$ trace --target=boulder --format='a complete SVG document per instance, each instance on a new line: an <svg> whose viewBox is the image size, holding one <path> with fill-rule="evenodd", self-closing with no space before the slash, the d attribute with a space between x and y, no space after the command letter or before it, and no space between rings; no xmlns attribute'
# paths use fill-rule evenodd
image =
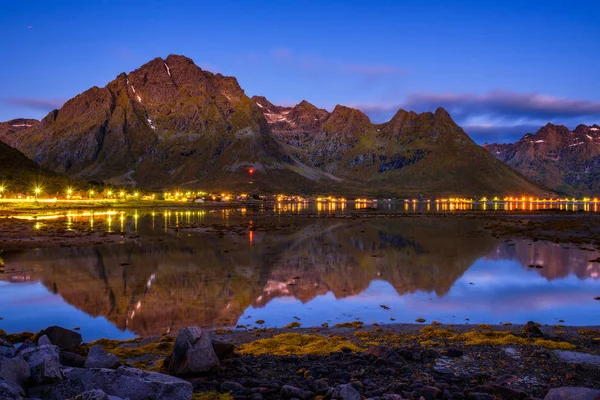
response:
<svg viewBox="0 0 600 400"><path fill-rule="evenodd" d="M5 357L14 357L16 353L16 348L10 343L6 340L1 337L0 338L0 357L4 356Z"/></svg>
<svg viewBox="0 0 600 400"><path fill-rule="evenodd" d="M78 395L74 398L71 400L124 400L120 397L112 396L107 395L104 391L97 389L96 390L92 390L86 391Z"/></svg>
<svg viewBox="0 0 600 400"><path fill-rule="evenodd" d="M192 396L192 385L187 381L167 375L155 372L150 372L128 367L120 367L116 369L65 368L65 380L60 384L53 387L53 396L57 398L70 398L87 391L100 390L109 396L115 396L123 399L138 400L189 400Z"/></svg>
<svg viewBox="0 0 600 400"><path fill-rule="evenodd" d="M49 345L53 345L52 344L50 340L47 335L42 335L38 340L37 346Z"/></svg>
<svg viewBox="0 0 600 400"><path fill-rule="evenodd" d="M406 361L395 351L391 347L381 346L371 346L366 353L374 355L379 359L384 360L390 364L400 364L405 365Z"/></svg>
<svg viewBox="0 0 600 400"><path fill-rule="evenodd" d="M225 359L231 358L234 356L234 352L235 346L231 343L226 341L220 340L213 340L212 343L213 348L219 360L221 361Z"/></svg>
<svg viewBox="0 0 600 400"><path fill-rule="evenodd" d="M191 373L200 373L215 370L220 368L220 362L214 350L208 334L198 327L188 327L180 330L175 341L173 353L169 356L168 363L168 369L170 374L175 375L183 375Z"/></svg>
<svg viewBox="0 0 600 400"><path fill-rule="evenodd" d="M345 385L340 385L336 387L332 395L332 399L347 400L361 400L361 396L359 392L355 388L348 384L343 384Z"/></svg>
<svg viewBox="0 0 600 400"><path fill-rule="evenodd" d="M22 400L24 396L23 389L19 386L15 385L0 378L0 399L5 400Z"/></svg>
<svg viewBox="0 0 600 400"><path fill-rule="evenodd" d="M111 353L106 353L103 347L99 345L95 345L90 348L88 353L88 357L84 365L85 368L117 368L121 363L119 358L115 355Z"/></svg>
<svg viewBox="0 0 600 400"><path fill-rule="evenodd" d="M59 357L60 362L62 366L72 367L83 368L86 362L86 358L76 353L71 352L67 351L61 351Z"/></svg>
<svg viewBox="0 0 600 400"><path fill-rule="evenodd" d="M24 385L30 376L30 369L28 363L20 356L12 358L8 358L0 356L0 378L7 382L20 386Z"/></svg>
<svg viewBox="0 0 600 400"><path fill-rule="evenodd" d="M51 326L42 331L42 335L46 335L49 339L52 344L57 346L63 350L68 349L72 349L78 346L82 343L82 336L77 332L70 330L57 326Z"/></svg>
<svg viewBox="0 0 600 400"><path fill-rule="evenodd" d="M600 390L593 389L582 387L561 387L559 388L554 388L549 391L544 398L544 400L600 400Z"/></svg>
<svg viewBox="0 0 600 400"><path fill-rule="evenodd" d="M36 348L29 348L19 354L27 361L29 366L32 380L37 384L57 382L63 379L59 357L59 351L57 346L49 345L43 345Z"/></svg>
<svg viewBox="0 0 600 400"><path fill-rule="evenodd" d="M434 400L439 397L441 396L442 392L439 388L431 386L423 386L419 391L419 395L426 400Z"/></svg>
<svg viewBox="0 0 600 400"><path fill-rule="evenodd" d="M543 334L536 323L532 321L529 321L524 325L523 330L523 334L524 334L529 337L543 337Z"/></svg>
<svg viewBox="0 0 600 400"><path fill-rule="evenodd" d="M301 389L290 385L284 385L281 389L281 390L280 394L282 399L295 399L293 398L302 399L307 399L313 396L312 395L312 394Z"/></svg>

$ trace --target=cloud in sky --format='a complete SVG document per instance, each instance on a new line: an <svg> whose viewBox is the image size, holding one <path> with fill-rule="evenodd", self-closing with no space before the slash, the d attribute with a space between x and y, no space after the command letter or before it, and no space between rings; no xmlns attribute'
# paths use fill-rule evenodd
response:
<svg viewBox="0 0 600 400"><path fill-rule="evenodd" d="M49 99L27 98L7 98L6 102L10 104L27 108L39 111L43 111L48 112L54 109L58 109L64 104L65 100L63 99Z"/></svg>
<svg viewBox="0 0 600 400"><path fill-rule="evenodd" d="M334 73L340 73L360 76L361 77L371 79L389 77L403 77L411 72L407 69L392 65L372 63L363 64L325 58L317 55L297 54L288 48L276 48L271 51L270 55L273 60L279 63L310 72L327 74Z"/></svg>
<svg viewBox="0 0 600 400"><path fill-rule="evenodd" d="M600 117L600 102L596 101L566 99L534 93L519 93L496 90L482 95L465 93L453 94L413 94L408 96L404 104L415 109L429 109L439 106L444 107L458 118L478 118L485 115L490 119L496 119L510 121L519 120L534 121L567 118L579 118Z"/></svg>
<svg viewBox="0 0 600 400"><path fill-rule="evenodd" d="M479 143L499 141L504 142L517 140L526 133L536 131L548 122L573 126L583 123L592 123L600 120L600 102L596 101L561 98L534 93L520 93L496 90L483 94L461 93L410 93L402 102L383 102L375 104L358 104L352 105L367 113L375 122L384 122L393 116L398 109L414 110L418 112L433 111L438 107L444 107L459 125Z"/></svg>

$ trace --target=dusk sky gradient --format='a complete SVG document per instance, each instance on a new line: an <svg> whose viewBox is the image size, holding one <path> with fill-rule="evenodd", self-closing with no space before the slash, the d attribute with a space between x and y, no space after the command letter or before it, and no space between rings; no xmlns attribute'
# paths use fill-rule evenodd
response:
<svg viewBox="0 0 600 400"><path fill-rule="evenodd" d="M174 53L188 56L204 69L236 77L248 95L263 95L275 104L292 105L304 100L330 110L338 103L364 110L374 122L386 122L399 108L429 112L442 105L477 142L513 141L549 122L564 124L573 129L578 123L600 123L600 1L397 1L132 1L0 1L0 24L3 32L0 41L0 121L21 117L41 118L68 99L93 86L104 86L121 72L130 72L152 59Z"/></svg>

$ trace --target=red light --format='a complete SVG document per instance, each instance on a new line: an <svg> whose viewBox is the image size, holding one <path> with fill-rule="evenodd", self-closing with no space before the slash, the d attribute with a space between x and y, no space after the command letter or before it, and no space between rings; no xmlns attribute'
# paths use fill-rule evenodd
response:
<svg viewBox="0 0 600 400"><path fill-rule="evenodd" d="M251 174L255 173L254 172L254 169L252 168L251 168L247 171Z"/></svg>

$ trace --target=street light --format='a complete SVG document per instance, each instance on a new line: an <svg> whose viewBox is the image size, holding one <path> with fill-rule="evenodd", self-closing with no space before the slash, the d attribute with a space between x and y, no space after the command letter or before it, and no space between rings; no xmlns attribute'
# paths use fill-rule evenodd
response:
<svg viewBox="0 0 600 400"><path fill-rule="evenodd" d="M35 198L37 200L39 195L42 191L42 187L38 185L37 184L34 188Z"/></svg>
<svg viewBox="0 0 600 400"><path fill-rule="evenodd" d="M95 192L93 191L95 190L90 189L89 192L89 198L92 199L93 199L93 196Z"/></svg>

